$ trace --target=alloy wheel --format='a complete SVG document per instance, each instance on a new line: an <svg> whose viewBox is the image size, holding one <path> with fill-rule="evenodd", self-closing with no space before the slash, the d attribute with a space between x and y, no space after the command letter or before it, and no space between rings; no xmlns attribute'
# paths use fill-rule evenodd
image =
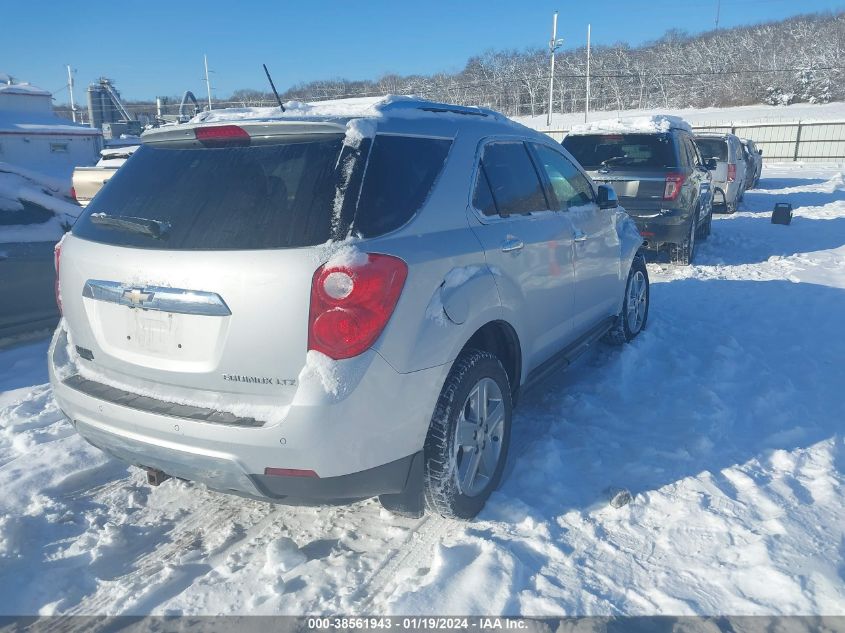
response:
<svg viewBox="0 0 845 633"><path fill-rule="evenodd" d="M494 476L501 457L505 417L505 408L501 391L497 383L490 378L485 377L475 384L471 390L463 406L456 425L453 455L456 482L460 493L470 497L477 496L485 489Z"/></svg>
<svg viewBox="0 0 845 633"><path fill-rule="evenodd" d="M641 329L645 319L647 307L647 285L645 277L641 271L637 270L629 280L627 292L627 312L626 316L628 328L632 335L638 333Z"/></svg>

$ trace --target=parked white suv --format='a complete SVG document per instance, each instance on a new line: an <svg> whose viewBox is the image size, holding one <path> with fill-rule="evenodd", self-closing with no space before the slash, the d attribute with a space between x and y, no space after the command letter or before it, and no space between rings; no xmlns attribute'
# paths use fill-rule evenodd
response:
<svg viewBox="0 0 845 633"><path fill-rule="evenodd" d="M473 517L501 478L507 454L513 406L521 387L572 361L586 346L603 336L618 344L634 337L646 324L649 295L647 271L637 252L643 240L607 186L597 188L556 142L491 111L394 97L376 101L297 107L262 118L246 112L214 113L189 124L145 133L142 146L98 194L56 252L63 319L50 346L50 376L57 402L82 436L114 457L147 469L153 484L169 476L202 482L213 489L290 503L344 502L378 495L388 509L418 515L427 506L447 516Z"/></svg>

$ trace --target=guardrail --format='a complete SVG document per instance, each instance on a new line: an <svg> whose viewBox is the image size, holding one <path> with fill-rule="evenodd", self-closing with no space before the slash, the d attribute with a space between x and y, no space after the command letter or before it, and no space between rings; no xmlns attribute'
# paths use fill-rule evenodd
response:
<svg viewBox="0 0 845 633"><path fill-rule="evenodd" d="M764 161L774 162L795 161L818 162L828 162L845 159L845 121L821 122L799 122L737 123L701 125L692 126L695 132L727 132L753 140L763 152ZM560 142L569 130L541 130Z"/></svg>

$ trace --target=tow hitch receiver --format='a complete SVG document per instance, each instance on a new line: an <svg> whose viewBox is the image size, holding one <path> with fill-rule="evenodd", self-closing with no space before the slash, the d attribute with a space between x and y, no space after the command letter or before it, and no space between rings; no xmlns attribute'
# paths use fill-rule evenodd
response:
<svg viewBox="0 0 845 633"><path fill-rule="evenodd" d="M146 468L147 477L147 481L149 485L154 486L158 486L166 480L171 478L171 476L163 472L163 471L151 468Z"/></svg>

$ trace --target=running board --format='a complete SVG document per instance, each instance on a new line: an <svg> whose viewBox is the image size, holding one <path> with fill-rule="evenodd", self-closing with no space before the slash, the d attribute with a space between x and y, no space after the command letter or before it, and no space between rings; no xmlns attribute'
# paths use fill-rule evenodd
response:
<svg viewBox="0 0 845 633"><path fill-rule="evenodd" d="M612 316L606 318L565 348L529 372L528 378L523 388L528 389L536 385L552 374L564 369L570 365L594 343L607 333L613 326L618 317Z"/></svg>

